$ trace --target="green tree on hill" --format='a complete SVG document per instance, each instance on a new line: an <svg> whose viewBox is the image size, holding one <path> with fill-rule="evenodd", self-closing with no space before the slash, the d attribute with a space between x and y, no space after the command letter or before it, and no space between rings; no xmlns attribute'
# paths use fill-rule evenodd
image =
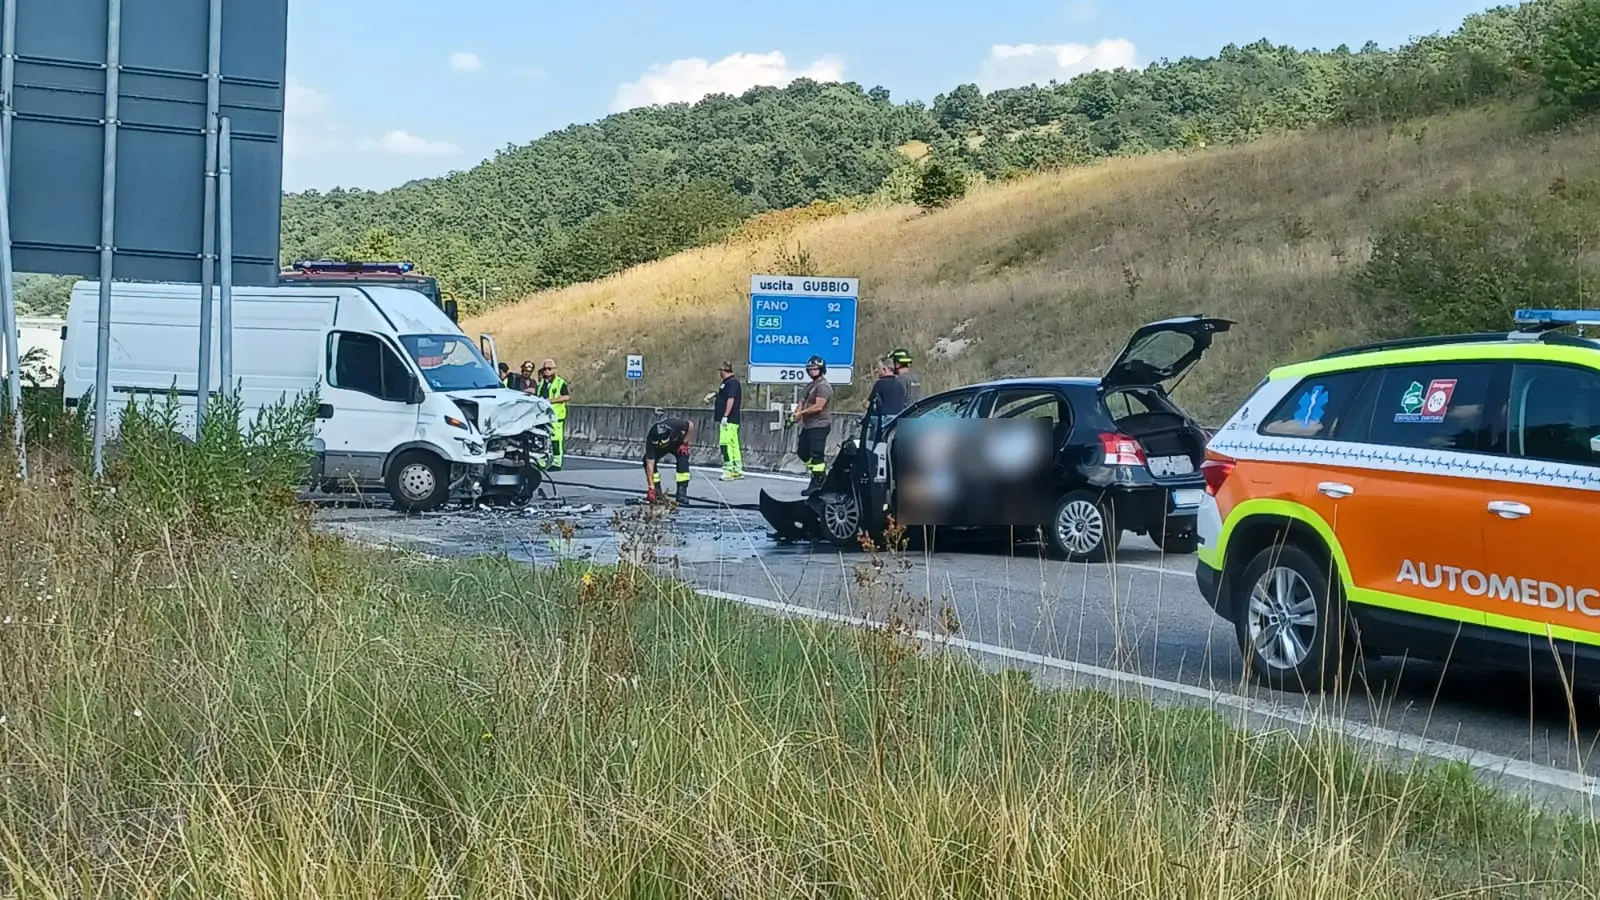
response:
<svg viewBox="0 0 1600 900"><path fill-rule="evenodd" d="M924 169L913 192L913 199L920 207L929 210L945 207L958 200L966 193L967 183L963 174L945 163L933 161Z"/></svg>
<svg viewBox="0 0 1600 900"><path fill-rule="evenodd" d="M1569 0L1552 15L1538 55L1537 67L1545 88L1544 103L1564 116L1580 115L1600 110L1600 0Z"/></svg>

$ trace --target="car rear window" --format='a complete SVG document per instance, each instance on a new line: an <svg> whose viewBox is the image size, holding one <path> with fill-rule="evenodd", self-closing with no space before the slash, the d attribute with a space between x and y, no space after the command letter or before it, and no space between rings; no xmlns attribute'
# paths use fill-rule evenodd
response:
<svg viewBox="0 0 1600 900"><path fill-rule="evenodd" d="M1115 422L1120 424L1128 420L1144 416L1158 415L1185 418L1184 413L1161 392L1148 387L1132 387L1107 392L1102 401Z"/></svg>

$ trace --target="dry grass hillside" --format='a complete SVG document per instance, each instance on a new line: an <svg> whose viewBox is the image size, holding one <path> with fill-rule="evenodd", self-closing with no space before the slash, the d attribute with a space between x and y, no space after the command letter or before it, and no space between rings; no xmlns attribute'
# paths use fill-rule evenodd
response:
<svg viewBox="0 0 1600 900"><path fill-rule="evenodd" d="M1530 137L1515 112L1491 108L1396 127L1292 136L1241 146L1130 159L975 190L953 207L927 215L911 206L882 207L799 223L647 264L606 279L537 295L465 322L467 330L493 332L503 359L554 356L584 402L618 402L627 390L623 354L644 353L647 367L642 403L698 403L714 386L717 361L747 359L747 289L751 272L796 271L861 277L858 362L902 344L916 352L927 389L1004 375L1099 373L1139 323L1189 311L1223 315L1240 323L1177 390L1182 401L1205 420L1225 414L1271 365L1398 330L1396 311L1369 308L1356 298L1347 276L1365 260L1374 227L1419 202L1480 187L1537 194L1557 180L1581 177L1600 159L1600 134L1593 128ZM859 383L840 399L858 406L866 393Z"/></svg>

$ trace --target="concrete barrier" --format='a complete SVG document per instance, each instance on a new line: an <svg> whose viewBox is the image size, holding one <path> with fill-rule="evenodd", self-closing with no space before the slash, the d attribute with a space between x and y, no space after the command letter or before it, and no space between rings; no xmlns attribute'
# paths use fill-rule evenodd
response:
<svg viewBox="0 0 1600 900"><path fill-rule="evenodd" d="M656 418L653 407L570 405L565 434L565 453L616 459L641 459L645 433ZM782 429L780 414L769 410L746 409L742 413L740 440L745 470L804 474L804 468L794 453L798 428ZM691 456L694 465L721 466L716 424L708 404L705 408L663 407L664 414L690 420L695 424L696 434ZM835 413L828 443L828 459L832 459L843 439L858 433L861 414Z"/></svg>
<svg viewBox="0 0 1600 900"><path fill-rule="evenodd" d="M613 459L641 459L644 436L656 418L653 407L570 405L566 429L566 453ZM793 452L799 429L781 429L781 414L768 410L745 409L739 437L746 471L805 474L805 469ZM721 466L721 457L717 442L717 430L708 405L704 408L664 407L665 415L685 418L695 423L696 437L691 455L693 465ZM835 413L829 435L827 455L831 462L844 438L859 434L861 413ZM1210 435L1217 426L1203 426Z"/></svg>

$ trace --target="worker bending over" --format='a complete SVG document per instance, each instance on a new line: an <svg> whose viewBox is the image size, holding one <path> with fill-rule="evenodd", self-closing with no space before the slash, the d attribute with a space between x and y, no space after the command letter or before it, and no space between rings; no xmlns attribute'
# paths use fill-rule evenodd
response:
<svg viewBox="0 0 1600 900"><path fill-rule="evenodd" d="M691 421L673 416L656 420L649 429L646 437L643 461L647 480L647 502L653 503L662 498L660 487L660 476L657 466L658 461L668 455L674 455L676 466L676 499L680 502L688 499L687 489L690 478L690 445L693 439L694 427Z"/></svg>

